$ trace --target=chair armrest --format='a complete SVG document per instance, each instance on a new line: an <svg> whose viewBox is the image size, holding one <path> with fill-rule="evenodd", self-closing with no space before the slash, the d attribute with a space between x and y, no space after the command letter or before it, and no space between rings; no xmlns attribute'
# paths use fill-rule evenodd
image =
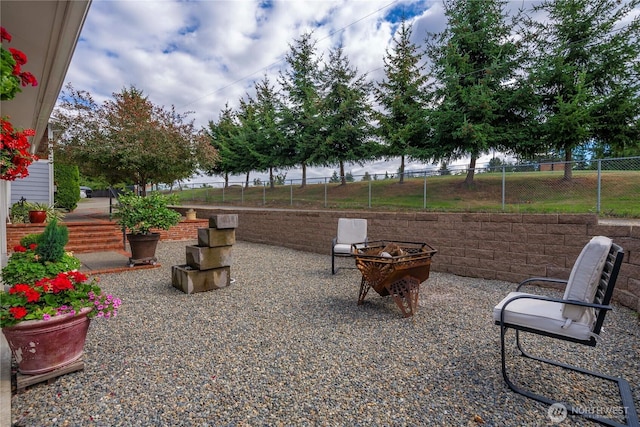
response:
<svg viewBox="0 0 640 427"><path fill-rule="evenodd" d="M566 304L587 307L604 310L612 310L614 306L608 305L597 304L574 300L568 300L540 295L526 294L521 295L517 295L505 302L501 309L500 324L502 326L504 326L504 315L506 307L511 303L519 299L532 299Z"/></svg>
<svg viewBox="0 0 640 427"><path fill-rule="evenodd" d="M540 277L532 277L520 282L516 289L516 291L520 291L521 287L522 287L534 282L553 283L558 284L562 284L566 285L568 282L568 280L552 278Z"/></svg>
<svg viewBox="0 0 640 427"><path fill-rule="evenodd" d="M337 237L334 237L332 240L332 247L334 247L337 243Z"/></svg>

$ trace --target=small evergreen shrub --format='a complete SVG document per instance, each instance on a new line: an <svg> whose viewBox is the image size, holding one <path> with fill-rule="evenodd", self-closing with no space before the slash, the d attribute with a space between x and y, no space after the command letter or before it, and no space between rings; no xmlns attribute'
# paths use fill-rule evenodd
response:
<svg viewBox="0 0 640 427"><path fill-rule="evenodd" d="M68 230L66 226L60 226L57 224L57 220L54 220L48 224L39 239L36 253L40 258L43 263L50 262L56 262L61 261L65 253L64 249L68 241Z"/></svg>

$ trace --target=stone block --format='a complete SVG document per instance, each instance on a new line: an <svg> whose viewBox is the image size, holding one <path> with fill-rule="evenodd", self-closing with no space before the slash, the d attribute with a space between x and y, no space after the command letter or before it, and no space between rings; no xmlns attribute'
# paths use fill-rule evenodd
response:
<svg viewBox="0 0 640 427"><path fill-rule="evenodd" d="M229 246L235 244L235 229L224 229L220 230L212 228L199 228L197 233L198 237L198 246L205 247L212 247Z"/></svg>
<svg viewBox="0 0 640 427"><path fill-rule="evenodd" d="M218 215L214 215L209 218L209 227L217 229L233 229L238 227L238 214L220 214Z"/></svg>
<svg viewBox="0 0 640 427"><path fill-rule="evenodd" d="M217 247L213 248L190 245L186 245L186 263L191 267L198 270L206 270L223 267L231 266L232 258L231 249L232 251L232 246Z"/></svg>
<svg viewBox="0 0 640 427"><path fill-rule="evenodd" d="M177 265L172 267L172 283L174 287L188 294L210 291L222 288L229 286L231 282L230 271L230 267L223 267L215 269L205 270L200 270L194 269L186 265Z"/></svg>

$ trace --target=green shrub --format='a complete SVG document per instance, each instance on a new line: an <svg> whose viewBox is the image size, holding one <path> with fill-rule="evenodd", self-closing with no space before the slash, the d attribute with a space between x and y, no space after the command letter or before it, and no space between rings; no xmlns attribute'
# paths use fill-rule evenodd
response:
<svg viewBox="0 0 640 427"><path fill-rule="evenodd" d="M42 263L51 262L53 263L61 261L65 252L64 248L68 242L68 230L66 226L59 226L56 219L55 218L52 222L48 223L40 237L38 243L36 250L36 254L40 257Z"/></svg>
<svg viewBox="0 0 640 427"><path fill-rule="evenodd" d="M56 185L55 202L57 207L72 211L77 208L77 204L80 199L80 192L79 188L80 184L78 167L75 165L70 165L58 163L54 163L54 177Z"/></svg>
<svg viewBox="0 0 640 427"><path fill-rule="evenodd" d="M21 201L14 203L11 207L10 217L12 224L18 224L29 223L29 213L28 215L29 208L25 200L23 198Z"/></svg>
<svg viewBox="0 0 640 427"><path fill-rule="evenodd" d="M23 236L20 240L20 245L26 248L28 248L31 244L35 244L37 245L39 240L42 233L33 233Z"/></svg>
<svg viewBox="0 0 640 427"><path fill-rule="evenodd" d="M14 252L11 256L6 266L2 270L2 280L5 284L10 285L21 283L28 284L32 284L45 277L52 278L61 272L71 271L80 268L81 264L80 260L72 256L65 253L59 262L40 262L40 260L36 260L36 253L30 249L24 252Z"/></svg>
<svg viewBox="0 0 640 427"><path fill-rule="evenodd" d="M2 270L2 281L9 286L20 283L32 284L43 278L52 278L60 273L78 269L81 265L81 261L63 250L68 240L68 230L66 226L58 226L56 220L48 224L43 233L26 235L21 240L21 247L16 247L7 264ZM34 250L31 246L32 242L37 245Z"/></svg>
<svg viewBox="0 0 640 427"><path fill-rule="evenodd" d="M118 224L133 234L147 234L151 232L151 229L162 229L167 230L179 222L181 217L178 212L168 207L168 205L176 202L176 196L165 196L159 193L155 192L149 194L145 197L137 195L131 192L125 192L119 196L116 214Z"/></svg>

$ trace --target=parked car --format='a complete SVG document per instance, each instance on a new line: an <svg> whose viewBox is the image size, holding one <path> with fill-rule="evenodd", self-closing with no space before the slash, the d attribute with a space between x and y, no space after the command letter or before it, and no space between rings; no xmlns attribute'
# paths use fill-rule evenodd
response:
<svg viewBox="0 0 640 427"><path fill-rule="evenodd" d="M90 187L84 186L80 186L80 194L81 198L91 198L92 196L92 190Z"/></svg>

